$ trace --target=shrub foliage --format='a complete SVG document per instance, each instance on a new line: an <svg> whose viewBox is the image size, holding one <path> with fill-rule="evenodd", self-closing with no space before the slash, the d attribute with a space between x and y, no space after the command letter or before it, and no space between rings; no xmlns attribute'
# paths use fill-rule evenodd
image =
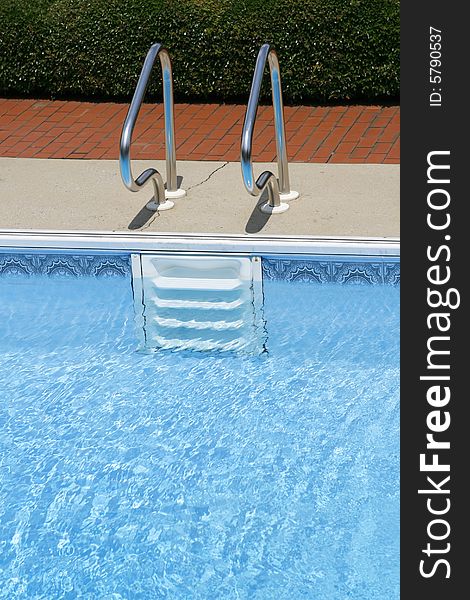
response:
<svg viewBox="0 0 470 600"><path fill-rule="evenodd" d="M11 95L123 99L131 97L146 52L153 41L160 41L169 49L173 62L175 93L178 99L232 101L246 97L249 92L256 53L263 42L273 43L279 53L285 100L292 103L311 102L372 100L397 97L399 90L399 0L1 0L0 5L0 93ZM149 98L161 94L161 86L157 75L149 90ZM270 87L266 83L263 94L267 97Z"/></svg>

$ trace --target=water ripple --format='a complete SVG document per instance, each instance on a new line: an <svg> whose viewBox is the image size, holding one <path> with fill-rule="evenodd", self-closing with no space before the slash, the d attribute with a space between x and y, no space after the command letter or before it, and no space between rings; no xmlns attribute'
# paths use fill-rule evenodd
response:
<svg viewBox="0 0 470 600"><path fill-rule="evenodd" d="M137 353L129 283L126 279L97 281L85 278L65 282L60 277L1 287L0 295L0 545L0 598L207 599L291 600L296 598L365 600L398 597L398 290L386 287L362 288L269 282L265 286L268 353L258 357L161 351L151 355Z"/></svg>

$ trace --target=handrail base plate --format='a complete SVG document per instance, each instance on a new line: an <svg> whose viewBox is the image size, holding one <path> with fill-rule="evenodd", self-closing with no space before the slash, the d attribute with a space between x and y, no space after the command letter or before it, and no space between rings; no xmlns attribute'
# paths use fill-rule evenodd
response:
<svg viewBox="0 0 470 600"><path fill-rule="evenodd" d="M186 196L186 190L180 188L176 190L165 190L165 198L170 199L177 199L182 198Z"/></svg>
<svg viewBox="0 0 470 600"><path fill-rule="evenodd" d="M275 214L282 213L288 210L289 208L289 204L282 202L281 202L279 206L272 206L267 202L263 204L260 207L261 212L268 214Z"/></svg>
<svg viewBox="0 0 470 600"><path fill-rule="evenodd" d="M300 196L299 192L292 190L290 192L284 193L280 193L280 198L281 202L288 202L294 200L295 200Z"/></svg>
<svg viewBox="0 0 470 600"><path fill-rule="evenodd" d="M161 203L157 203L155 200L151 200L146 204L146 208L151 211L163 211L172 209L174 207L174 203L170 200L165 200L165 201Z"/></svg>

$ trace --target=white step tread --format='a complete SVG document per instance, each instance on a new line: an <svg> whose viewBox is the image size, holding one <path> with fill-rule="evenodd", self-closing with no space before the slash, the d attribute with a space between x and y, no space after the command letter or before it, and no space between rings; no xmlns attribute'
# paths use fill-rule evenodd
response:
<svg viewBox="0 0 470 600"><path fill-rule="evenodd" d="M233 351L245 348L250 345L251 341L241 337L234 340L218 342L214 340L191 339L191 340L172 339L161 336L155 336L150 339L159 349L210 351L216 350L225 351Z"/></svg>
<svg viewBox="0 0 470 600"><path fill-rule="evenodd" d="M179 308L188 309L199 309L208 310L212 309L219 310L232 310L239 307L251 301L248 299L239 299L232 301L204 301L175 299L163 299L156 296L150 299L154 305L160 308L181 309Z"/></svg>
<svg viewBox="0 0 470 600"><path fill-rule="evenodd" d="M199 330L212 330L216 331L229 330L234 330L242 328L246 324L245 320L241 319L234 321L198 321L196 320L186 321L175 318L165 318L157 316L153 318L154 323L162 327L171 328L181 328Z"/></svg>
<svg viewBox="0 0 470 600"><path fill-rule="evenodd" d="M196 277L192 278L188 277L182 278L165 277L157 276L151 278L152 284L158 289L192 290L200 290L217 291L221 290L230 291L242 288L243 287L247 287L247 283L235 278L220 279Z"/></svg>

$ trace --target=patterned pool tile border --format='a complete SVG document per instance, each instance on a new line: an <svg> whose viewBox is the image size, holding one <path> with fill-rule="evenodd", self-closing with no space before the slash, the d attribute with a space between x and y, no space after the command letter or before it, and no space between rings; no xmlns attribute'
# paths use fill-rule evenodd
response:
<svg viewBox="0 0 470 600"><path fill-rule="evenodd" d="M267 280L281 280L320 283L334 283L354 285L373 285L384 284L398 286L400 282L400 264L399 260L376 258L367 260L363 258L330 256L304 259L296 258L264 258L262 262L263 278Z"/></svg>
<svg viewBox="0 0 470 600"><path fill-rule="evenodd" d="M263 278L267 280L280 280L319 283L331 283L368 285L385 284L398 286L400 282L400 260L380 258L367 259L354 257L322 256L308 259L293 257L271 258L263 258L262 262ZM84 254L19 253L0 253L0 276L35 275L80 277L79 276L117 277L131 276L130 254Z"/></svg>
<svg viewBox="0 0 470 600"><path fill-rule="evenodd" d="M81 254L76 255L70 254L33 253L27 254L17 253L13 254L7 253L0 253L0 276L31 275L62 276L78 277L83 276L108 277L119 277L130 276L130 255L103 254L99 255Z"/></svg>

